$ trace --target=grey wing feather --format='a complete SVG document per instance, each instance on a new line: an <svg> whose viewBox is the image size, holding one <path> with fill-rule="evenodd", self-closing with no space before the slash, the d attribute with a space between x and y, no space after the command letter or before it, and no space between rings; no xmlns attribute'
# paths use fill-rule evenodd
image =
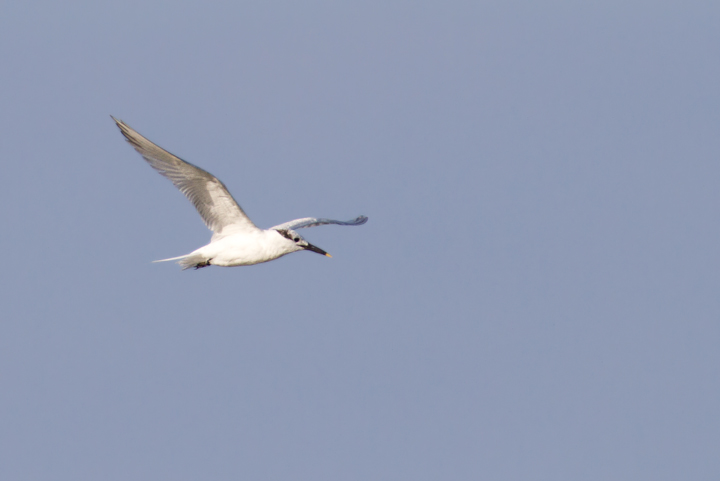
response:
<svg viewBox="0 0 720 481"><path fill-rule="evenodd" d="M293 230L302 228L306 228L329 224L333 224L351 226L361 225L366 223L368 219L365 215L361 215L354 219L349 221L343 221L321 218L303 218L294 220L272 227L272 229L277 230L289 229Z"/></svg>
<svg viewBox="0 0 720 481"><path fill-rule="evenodd" d="M111 116L128 142L133 146L154 169L167 178L192 202L208 228L212 230L216 236L222 236L232 232L248 231L258 229L246 215L221 181L208 172L190 163L183 160L158 146L141 135L122 121Z"/></svg>

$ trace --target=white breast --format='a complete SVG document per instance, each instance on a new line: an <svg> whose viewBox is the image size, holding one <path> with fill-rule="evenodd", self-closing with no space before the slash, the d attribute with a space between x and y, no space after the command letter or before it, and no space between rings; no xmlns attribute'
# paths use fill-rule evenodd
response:
<svg viewBox="0 0 720 481"><path fill-rule="evenodd" d="M193 254L198 254L210 260L212 265L223 266L251 265L272 260L294 251L293 246L274 230L257 230L256 232L237 234L224 237L196 250Z"/></svg>

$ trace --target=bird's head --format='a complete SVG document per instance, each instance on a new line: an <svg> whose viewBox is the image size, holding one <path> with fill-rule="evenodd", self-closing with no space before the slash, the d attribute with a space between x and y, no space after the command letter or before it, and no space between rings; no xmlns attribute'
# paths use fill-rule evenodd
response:
<svg viewBox="0 0 720 481"><path fill-rule="evenodd" d="M294 252L302 250L307 250L329 257L333 257L325 251L311 244L296 232L290 229L278 229L277 231L285 240L289 252Z"/></svg>

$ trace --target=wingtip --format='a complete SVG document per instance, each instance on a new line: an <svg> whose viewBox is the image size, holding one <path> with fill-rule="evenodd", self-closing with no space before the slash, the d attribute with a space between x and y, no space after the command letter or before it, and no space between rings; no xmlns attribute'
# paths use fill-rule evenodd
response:
<svg viewBox="0 0 720 481"><path fill-rule="evenodd" d="M133 132L133 130L123 121L114 117L114 116L110 115L111 118L115 121L116 125L119 129L128 142L134 143L131 138L131 132Z"/></svg>
<svg viewBox="0 0 720 481"><path fill-rule="evenodd" d="M123 130L123 127L127 125L121 120L116 118L112 115L110 115L111 119L116 123L117 127Z"/></svg>

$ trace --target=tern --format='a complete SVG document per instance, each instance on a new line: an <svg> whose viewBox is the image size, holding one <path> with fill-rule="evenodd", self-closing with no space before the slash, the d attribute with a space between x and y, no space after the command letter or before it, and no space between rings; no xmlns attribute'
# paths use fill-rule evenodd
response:
<svg viewBox="0 0 720 481"><path fill-rule="evenodd" d="M220 180L208 172L168 152L141 135L125 123L111 116L126 139L143 158L157 171L172 182L194 205L206 225L213 233L210 243L186 255L153 262L177 261L185 269L206 267L212 265L226 267L252 265L270 261L294 252L306 250L330 257L327 252L307 242L295 229L331 224L356 226L366 223L368 218L362 215L350 221L341 221L322 218L303 218L294 220L266 229L260 229L251 221Z"/></svg>

